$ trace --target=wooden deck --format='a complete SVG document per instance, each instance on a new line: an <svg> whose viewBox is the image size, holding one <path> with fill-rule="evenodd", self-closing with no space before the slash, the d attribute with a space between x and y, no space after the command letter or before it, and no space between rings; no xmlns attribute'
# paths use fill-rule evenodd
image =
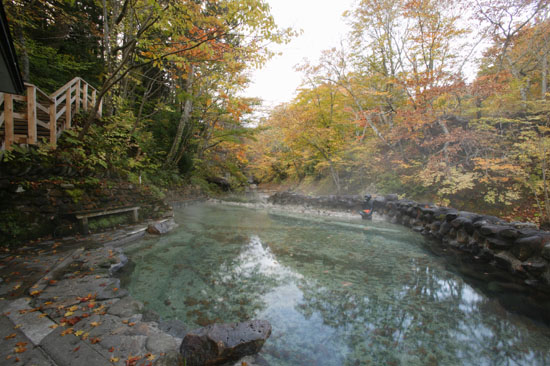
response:
<svg viewBox="0 0 550 366"><path fill-rule="evenodd" d="M0 93L0 150L10 149L13 144L24 144L31 145L43 141L55 146L58 138L63 130L71 128L73 117L81 111L91 109L96 102L97 90L81 78L76 77L51 95L47 95L36 86L31 84L25 84L26 90L26 95L16 95L5 93ZM97 115L101 116L101 105Z"/></svg>

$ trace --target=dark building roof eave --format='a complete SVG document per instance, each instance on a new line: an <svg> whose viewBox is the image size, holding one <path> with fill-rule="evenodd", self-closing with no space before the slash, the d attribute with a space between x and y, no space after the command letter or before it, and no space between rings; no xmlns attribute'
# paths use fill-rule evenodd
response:
<svg viewBox="0 0 550 366"><path fill-rule="evenodd" d="M0 80L0 91L15 94L21 94L25 91L24 82L20 70L12 38L10 33L6 15L1 0L0 3L0 52L2 57L0 61L0 66L3 77Z"/></svg>

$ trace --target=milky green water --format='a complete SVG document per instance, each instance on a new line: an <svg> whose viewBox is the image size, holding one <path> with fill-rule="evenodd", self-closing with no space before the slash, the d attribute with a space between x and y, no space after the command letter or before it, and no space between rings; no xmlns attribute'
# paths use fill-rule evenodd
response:
<svg viewBox="0 0 550 366"><path fill-rule="evenodd" d="M402 227L378 222L367 222L356 219L341 220L280 213L210 204L198 204L176 211L177 230L166 236L141 242L126 251L136 266L127 285L131 294L166 319L179 319L193 328L216 322L232 322L256 318L270 320L274 331L260 353L272 366L307 365L550 365L550 331L548 327L507 311L497 301L470 285L440 257L432 254L422 236Z"/></svg>

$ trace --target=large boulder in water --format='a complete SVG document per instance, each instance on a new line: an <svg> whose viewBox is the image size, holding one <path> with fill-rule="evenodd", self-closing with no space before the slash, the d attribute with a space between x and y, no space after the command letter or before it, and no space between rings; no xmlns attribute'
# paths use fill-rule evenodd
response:
<svg viewBox="0 0 550 366"><path fill-rule="evenodd" d="M149 234L158 235L163 235L173 230L177 225L174 220L173 218L169 219L158 222L153 223L148 225L147 231Z"/></svg>
<svg viewBox="0 0 550 366"><path fill-rule="evenodd" d="M252 355L258 353L267 339L271 334L271 324L263 319L239 323L215 324L189 332L182 341L180 351L185 361L186 366L204 366L219 365L231 361L235 361L245 356Z"/></svg>

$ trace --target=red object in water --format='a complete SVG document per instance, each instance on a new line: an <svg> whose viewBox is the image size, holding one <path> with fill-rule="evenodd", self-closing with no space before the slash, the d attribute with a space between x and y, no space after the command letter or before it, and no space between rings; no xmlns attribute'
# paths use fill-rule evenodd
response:
<svg viewBox="0 0 550 366"><path fill-rule="evenodd" d="M364 210L362 211L368 214L372 211L369 209L365 209L367 210Z"/></svg>

